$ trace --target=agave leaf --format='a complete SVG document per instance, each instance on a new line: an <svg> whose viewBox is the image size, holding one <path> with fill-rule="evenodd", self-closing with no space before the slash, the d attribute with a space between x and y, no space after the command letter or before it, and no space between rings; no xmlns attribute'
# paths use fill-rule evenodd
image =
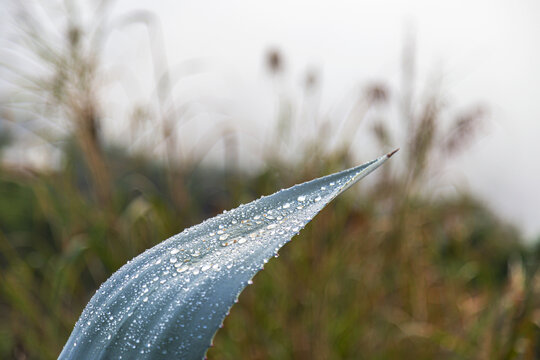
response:
<svg viewBox="0 0 540 360"><path fill-rule="evenodd" d="M204 357L214 335L241 292L251 279L278 250L296 234L332 199L385 162L392 153L357 167L307 182L259 199L207 220L176 235L139 255L114 273L99 289L85 308L63 350L59 359L98 359L103 358L136 359L200 359Z"/></svg>

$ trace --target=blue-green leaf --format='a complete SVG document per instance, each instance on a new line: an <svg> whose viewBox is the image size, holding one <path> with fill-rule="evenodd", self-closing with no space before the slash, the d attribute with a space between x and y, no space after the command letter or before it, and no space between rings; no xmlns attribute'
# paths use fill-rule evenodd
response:
<svg viewBox="0 0 540 360"><path fill-rule="evenodd" d="M296 234L332 199L385 162L391 153L358 167L307 182L259 199L205 221L178 234L139 255L114 273L100 288L87 305L60 355L60 359L172 359L199 359L203 358L216 332L240 293L253 277L278 250Z"/></svg>

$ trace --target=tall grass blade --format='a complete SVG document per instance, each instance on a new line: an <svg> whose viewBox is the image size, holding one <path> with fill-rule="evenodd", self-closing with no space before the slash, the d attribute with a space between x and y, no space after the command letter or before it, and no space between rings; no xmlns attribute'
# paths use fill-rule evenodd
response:
<svg viewBox="0 0 540 360"><path fill-rule="evenodd" d="M240 293L269 258L277 254L278 250L305 226L325 205L342 192L385 162L393 152L363 165L304 183L262 198L207 220L172 237L131 260L110 277L100 288L87 305L60 355L60 359L161 359L200 359L204 357L213 337Z"/></svg>

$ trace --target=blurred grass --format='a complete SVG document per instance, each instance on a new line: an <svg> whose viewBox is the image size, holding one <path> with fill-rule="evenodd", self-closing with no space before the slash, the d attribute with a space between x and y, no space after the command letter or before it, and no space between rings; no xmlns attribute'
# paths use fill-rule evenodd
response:
<svg viewBox="0 0 540 360"><path fill-rule="evenodd" d="M516 358L533 359L539 356L540 278L537 272L538 252L524 246L515 230L502 222L468 194L446 199L406 193L400 176L380 179L372 188L348 192L327 209L292 242L282 250L279 260L272 260L243 294L218 334L208 357L219 359L257 358L264 359L400 358L497 359ZM189 199L181 208L176 205L161 174L166 171L153 161L120 156L118 151L107 157L113 180L113 202L105 208L91 193L80 156L74 147L65 151L68 159L62 171L23 173L4 168L0 173L0 312L0 358L55 358L86 303L100 284L126 261L169 236L222 211L288 185L323 174L347 161L343 159L321 161L318 167L304 168L303 172L274 168L249 176L241 172L228 173L212 168L187 173L177 172L172 177L183 177Z"/></svg>
<svg viewBox="0 0 540 360"><path fill-rule="evenodd" d="M292 124L299 121L292 100L280 97L275 139L269 135L263 169L248 172L237 166L205 167L192 159L177 160L173 111L165 108L167 89L159 97L160 116L152 118L157 138L166 143L165 161L104 142L100 133L103 109L98 99L99 49L87 48L86 33L75 21L68 21L64 42L46 48L31 17L24 34L31 53L51 70L31 92L48 101L37 113L50 122L62 119L71 129L60 140L63 159L59 168L41 170L0 162L0 359L56 359L81 311L100 284L129 259L183 229L230 208L291 185L355 165L350 150L361 121L374 107L389 107L400 101L403 136L392 132L384 118L376 121L367 131L382 154L401 142L403 150L371 180L356 186L337 199L281 251L279 260L272 260L243 293L219 332L208 355L213 359L540 359L540 245L525 245L516 229L498 218L469 193L436 197L427 185L434 172L470 142L483 111L477 108L459 112L446 128L442 126L446 107L435 93L420 102L406 92L404 99L395 99L383 84L368 87L341 128L317 113L315 136L299 149L299 156L292 161L279 151L290 144ZM284 62L278 50L271 51L266 62L273 77L283 72ZM335 132L339 129L343 139L338 147L327 146L325 133ZM0 132L0 153L19 141ZM319 82L315 73L308 73L305 91L314 91Z"/></svg>

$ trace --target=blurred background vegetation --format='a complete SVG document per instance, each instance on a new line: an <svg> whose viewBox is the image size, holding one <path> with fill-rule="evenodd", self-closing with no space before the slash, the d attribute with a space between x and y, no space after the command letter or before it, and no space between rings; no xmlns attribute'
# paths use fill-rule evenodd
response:
<svg viewBox="0 0 540 360"><path fill-rule="evenodd" d="M406 88L412 77L413 53L404 52L404 89L395 92L383 83L363 85L352 113L341 125L317 111L317 107L306 109L313 115L312 134L291 159L280 150L295 140L292 126L304 113L290 110L303 105L277 93L277 126L268 133L261 154L264 166L251 170L236 161L239 148L233 128L208 137L224 143L224 165L201 163L201 153L188 152L180 157L178 140L174 135L184 113L173 100L165 62L155 68L163 72L156 80L155 112L134 106L130 114L130 142L148 134L165 149L158 158L149 148L129 149L121 142L105 141L101 128L107 111L99 96L103 78L101 56L106 27L97 20L84 25L69 6L54 39L44 35L50 31L22 4L17 10L18 37L11 48L36 65L28 72L3 61L3 74L10 74L11 84L1 95L0 131L0 359L56 359L80 313L100 284L129 259L172 235L211 216L287 186L356 165L362 154L352 154L351 145L366 113L386 114L384 110L398 104L401 122L399 130L390 127L384 115L361 129L381 154L401 145L401 152L372 178L348 191L327 208L256 277L254 284L245 290L218 333L208 355L212 359L540 359L540 246L524 242L516 228L500 219L472 195L464 191L441 197L430 186L429 178L453 155L466 150L486 113L480 106L453 110L436 91L418 99ZM25 152L29 135L49 156L38 166L3 156L14 149ZM264 60L270 76L281 76L285 55L272 48ZM320 85L317 73L307 71L304 87L307 93ZM329 146L329 133L339 133L339 146ZM129 20L149 23L147 14L138 14ZM104 6L95 11L102 16L108 9Z"/></svg>

